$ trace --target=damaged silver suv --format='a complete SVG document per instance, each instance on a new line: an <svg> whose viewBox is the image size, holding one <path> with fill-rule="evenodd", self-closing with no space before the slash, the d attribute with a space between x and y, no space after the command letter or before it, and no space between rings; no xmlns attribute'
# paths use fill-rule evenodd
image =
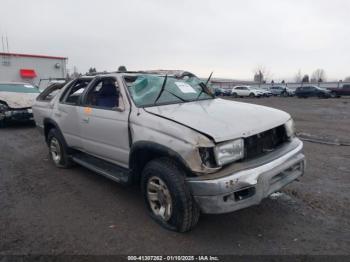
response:
<svg viewBox="0 0 350 262"><path fill-rule="evenodd" d="M181 232L187 231L195 226L201 213L217 214L230 212L258 204L265 198L304 174L303 143L295 136L293 121L288 113L271 108L215 98L205 83L191 73L182 71L148 71L146 72L120 72L94 76L83 76L68 83L61 89L45 90L37 99L33 107L34 116L38 127L43 131L53 163L59 167L67 168L73 163L77 163L115 181L125 184L140 183L149 214L159 223L169 229Z"/></svg>

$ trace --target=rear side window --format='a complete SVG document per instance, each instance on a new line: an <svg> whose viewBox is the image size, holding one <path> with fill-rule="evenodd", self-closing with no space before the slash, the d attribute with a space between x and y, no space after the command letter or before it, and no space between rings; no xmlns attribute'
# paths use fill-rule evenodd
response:
<svg viewBox="0 0 350 262"><path fill-rule="evenodd" d="M52 100L59 92L65 84L63 83L56 83L47 87L37 98L38 101L46 101L48 102Z"/></svg>
<svg viewBox="0 0 350 262"><path fill-rule="evenodd" d="M79 101L80 96L81 96L85 89L88 85L90 83L91 79L79 79L71 85L63 95L62 94L61 101L63 103L73 105L77 105Z"/></svg>

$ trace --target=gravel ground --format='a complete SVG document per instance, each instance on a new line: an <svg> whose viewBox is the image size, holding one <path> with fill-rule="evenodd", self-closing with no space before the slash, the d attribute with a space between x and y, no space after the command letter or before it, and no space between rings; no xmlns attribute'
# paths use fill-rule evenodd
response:
<svg viewBox="0 0 350 262"><path fill-rule="evenodd" d="M339 254L350 255L350 147L309 142L305 142L305 152L308 161L305 176L283 189L282 193L265 200L259 205L229 214L202 216L197 226L193 231L183 234L166 231L149 218L144 207L143 200L137 187L126 188L93 173L81 167L65 170L56 168L48 159L48 151L43 140L35 128L28 126L12 126L0 130L0 255L11 254L215 254ZM264 98L262 99L236 99L244 102L255 103L279 108L290 113L296 121L297 130L301 135L320 139L324 141L350 143L350 99L328 99Z"/></svg>

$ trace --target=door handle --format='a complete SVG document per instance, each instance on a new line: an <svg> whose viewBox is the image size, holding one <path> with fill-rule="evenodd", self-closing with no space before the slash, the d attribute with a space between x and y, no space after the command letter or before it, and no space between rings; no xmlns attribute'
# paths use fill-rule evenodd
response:
<svg viewBox="0 0 350 262"><path fill-rule="evenodd" d="M81 120L85 123L89 123L89 118L87 117L85 117Z"/></svg>

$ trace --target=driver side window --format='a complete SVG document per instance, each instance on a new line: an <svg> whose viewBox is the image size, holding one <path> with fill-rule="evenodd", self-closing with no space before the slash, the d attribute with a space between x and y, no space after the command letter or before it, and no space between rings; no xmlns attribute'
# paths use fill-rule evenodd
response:
<svg viewBox="0 0 350 262"><path fill-rule="evenodd" d="M122 108L122 102L120 98L120 94L118 84L114 78L103 78L94 84L87 94L85 104L87 106L104 109L109 109Z"/></svg>

